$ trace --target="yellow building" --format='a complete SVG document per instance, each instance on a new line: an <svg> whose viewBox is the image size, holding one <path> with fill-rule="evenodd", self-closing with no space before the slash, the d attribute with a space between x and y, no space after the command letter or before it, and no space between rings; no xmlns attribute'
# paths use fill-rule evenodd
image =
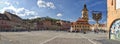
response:
<svg viewBox="0 0 120 44"><path fill-rule="evenodd" d="M107 31L106 28L106 24L91 24L90 29L91 27L91 31L93 31L97 29L102 30L106 32ZM97 25L98 25L98 26L97 27Z"/></svg>
<svg viewBox="0 0 120 44"><path fill-rule="evenodd" d="M109 32L109 38L112 39L116 40L120 40L120 0L107 0L107 11L108 11L107 15L108 13L107 18L107 29Z"/></svg>
<svg viewBox="0 0 120 44"><path fill-rule="evenodd" d="M82 10L82 15L80 19L80 16L76 22L72 22L71 24L71 28L70 31L76 31L89 30L90 28L90 24L88 22L88 10L86 4L84 4L84 8Z"/></svg>

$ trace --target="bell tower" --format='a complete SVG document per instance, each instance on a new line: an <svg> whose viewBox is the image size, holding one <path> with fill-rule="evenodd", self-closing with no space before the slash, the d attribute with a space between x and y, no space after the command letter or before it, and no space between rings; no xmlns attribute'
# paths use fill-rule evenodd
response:
<svg viewBox="0 0 120 44"><path fill-rule="evenodd" d="M84 4L84 8L82 10L82 17L81 18L87 21L88 21L88 10L86 4Z"/></svg>

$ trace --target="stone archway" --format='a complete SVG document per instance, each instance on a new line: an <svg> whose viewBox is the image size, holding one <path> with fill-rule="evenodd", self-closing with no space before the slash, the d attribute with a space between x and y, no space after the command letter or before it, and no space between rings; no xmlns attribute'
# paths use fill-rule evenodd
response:
<svg viewBox="0 0 120 44"><path fill-rule="evenodd" d="M119 40L120 40L120 18L115 20L114 20L110 26L109 37L110 39Z"/></svg>

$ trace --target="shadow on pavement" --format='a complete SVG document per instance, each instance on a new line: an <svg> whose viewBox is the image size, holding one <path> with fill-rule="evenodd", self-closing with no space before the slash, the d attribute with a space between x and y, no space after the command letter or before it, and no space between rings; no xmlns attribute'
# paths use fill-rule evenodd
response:
<svg viewBox="0 0 120 44"><path fill-rule="evenodd" d="M99 40L94 40L97 41L103 44L120 44L120 41L113 40L107 39L103 39Z"/></svg>

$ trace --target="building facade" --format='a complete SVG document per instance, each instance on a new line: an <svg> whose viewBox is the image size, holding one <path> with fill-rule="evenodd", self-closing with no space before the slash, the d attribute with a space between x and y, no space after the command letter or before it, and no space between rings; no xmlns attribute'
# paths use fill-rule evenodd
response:
<svg viewBox="0 0 120 44"><path fill-rule="evenodd" d="M109 32L109 38L112 39L116 40L120 40L120 0L107 0L107 12L108 10L107 17L107 29Z"/></svg>
<svg viewBox="0 0 120 44"><path fill-rule="evenodd" d="M51 21L45 20L43 20L36 23L37 24L36 29L39 30L47 30L52 26Z"/></svg>
<svg viewBox="0 0 120 44"><path fill-rule="evenodd" d="M6 11L2 14L0 12L0 30L3 31L10 31L15 30L13 31L21 29L26 29L26 27L27 25L23 22L21 18L16 15Z"/></svg>
<svg viewBox="0 0 120 44"><path fill-rule="evenodd" d="M88 22L89 18L88 17L88 10L86 4L84 4L84 8L82 10L82 16L78 18L79 19L75 22L73 22L71 23L71 27L70 31L79 31L86 30L90 30L90 24Z"/></svg>
<svg viewBox="0 0 120 44"><path fill-rule="evenodd" d="M58 24L56 25L60 27L58 29L62 31L68 31L70 28L70 22L66 21L64 21L61 20L56 22Z"/></svg>
<svg viewBox="0 0 120 44"><path fill-rule="evenodd" d="M106 33L107 29L106 30L107 25L105 24L98 24L98 26L95 24L91 24L90 29L91 27L91 31L97 30L96 29L105 31Z"/></svg>

